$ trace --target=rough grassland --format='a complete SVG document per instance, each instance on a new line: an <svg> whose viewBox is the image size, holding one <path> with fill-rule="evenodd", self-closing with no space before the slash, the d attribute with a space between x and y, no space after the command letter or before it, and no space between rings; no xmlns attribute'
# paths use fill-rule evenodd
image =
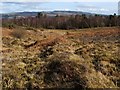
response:
<svg viewBox="0 0 120 90"><path fill-rule="evenodd" d="M3 35L2 36L2 42L3 40L2 47L2 51L3 55L2 62L3 88L29 88L27 89L36 88L71 88L75 87L82 88L119 88L120 86L120 33L120 29L118 28L98 28L94 29L74 30L36 30L25 30L25 29L21 27L22 28L13 29L9 29L3 28L2 31Z"/></svg>

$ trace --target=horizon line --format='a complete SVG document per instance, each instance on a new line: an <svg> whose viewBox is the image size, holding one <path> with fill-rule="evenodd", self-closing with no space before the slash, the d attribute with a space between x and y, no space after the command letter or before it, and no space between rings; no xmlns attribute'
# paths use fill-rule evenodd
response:
<svg viewBox="0 0 120 90"><path fill-rule="evenodd" d="M67 11L80 12L93 14L104 15L114 15L114 14L118 15L118 13L108 14L97 13L87 12L75 10L42 10L40 11L20 11L16 12L18 11L13 12L1 13L0 14L8 14L19 13L30 12L30 13L34 12L38 13L36 12L49 12L60 11L64 11L69 12Z"/></svg>

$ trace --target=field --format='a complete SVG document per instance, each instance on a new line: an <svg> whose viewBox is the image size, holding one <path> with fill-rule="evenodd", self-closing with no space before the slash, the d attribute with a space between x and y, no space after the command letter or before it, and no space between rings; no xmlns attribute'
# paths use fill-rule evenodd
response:
<svg viewBox="0 0 120 90"><path fill-rule="evenodd" d="M3 88L29 88L27 89L34 88L70 88L74 87L83 88L119 88L120 86L120 50L120 28L116 27L111 27L107 28L107 27L89 29L67 30L42 29L26 30L26 29L22 27L17 27L19 28L12 29L2 28L2 51L3 55L2 60L2 68Z"/></svg>

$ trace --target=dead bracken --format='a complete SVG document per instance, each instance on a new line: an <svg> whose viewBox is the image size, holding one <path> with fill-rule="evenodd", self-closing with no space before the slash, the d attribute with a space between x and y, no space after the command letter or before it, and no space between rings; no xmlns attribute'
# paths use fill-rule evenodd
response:
<svg viewBox="0 0 120 90"><path fill-rule="evenodd" d="M42 30L26 30L25 28L25 32L24 34L19 36L17 31L17 33L16 34L16 30L12 30L4 28L2 30L3 34L2 39L3 43L2 44L3 47L2 52L4 57L2 61L2 82L3 88L15 88L13 89L22 88L30 89L51 88L105 88L120 88L120 42L119 44L120 38L120 31L119 29L115 27L110 27L112 28L100 28L91 30L87 29L83 30L53 30L55 29L50 30L44 29L44 31ZM22 31L24 32L24 30L22 27Z"/></svg>

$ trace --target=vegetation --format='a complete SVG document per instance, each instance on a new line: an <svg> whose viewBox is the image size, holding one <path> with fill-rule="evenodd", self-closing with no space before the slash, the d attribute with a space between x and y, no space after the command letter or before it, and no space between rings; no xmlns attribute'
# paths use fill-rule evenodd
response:
<svg viewBox="0 0 120 90"><path fill-rule="evenodd" d="M13 37L21 39L19 38L21 38L25 35L25 31L23 30L21 30L17 29L19 30L14 30L11 34Z"/></svg>
<svg viewBox="0 0 120 90"><path fill-rule="evenodd" d="M37 31L31 30L25 30L23 27L16 33L17 30L12 30L4 28L2 30L3 34L2 39L3 43L2 44L3 47L2 52L4 57L2 59L2 81L3 89L11 88L12 89L16 89L14 90L21 88L29 89L52 88L83 88L120 88L120 51L119 53L120 45L120 32L119 28L115 27L111 27L113 28L97 28L90 30L91 29L75 30L36 30ZM21 33L21 29L26 32L24 34L24 38L20 34L20 38L15 38L19 36L18 32L20 31Z"/></svg>
<svg viewBox="0 0 120 90"><path fill-rule="evenodd" d="M13 19L2 19L2 34L3 32L2 39L3 43L2 44L3 48L2 49L2 53L4 57L2 57L2 81L3 89L11 89L16 90L20 88L24 88L29 90L33 89L50 88L83 88L81 89L90 88L120 88L120 26L120 17L115 14L110 16L100 15L91 16L81 15L61 16L57 15L54 17L47 16L42 13L37 13L39 14L35 17L18 18L16 17Z"/></svg>
<svg viewBox="0 0 120 90"><path fill-rule="evenodd" d="M77 15L65 16L58 16L60 15L52 16L53 17L47 16L48 15L42 13L41 11L36 17L19 18L15 17L14 19L3 19L2 22L3 26L6 26L6 24L10 24L13 23L15 25L28 27L39 28L54 29L81 29L86 28L101 27L107 27L120 26L120 16L115 15L117 14L106 16L108 15L96 15L98 14L91 16L93 15L86 16L85 14L81 15ZM12 27L11 24L10 27Z"/></svg>

